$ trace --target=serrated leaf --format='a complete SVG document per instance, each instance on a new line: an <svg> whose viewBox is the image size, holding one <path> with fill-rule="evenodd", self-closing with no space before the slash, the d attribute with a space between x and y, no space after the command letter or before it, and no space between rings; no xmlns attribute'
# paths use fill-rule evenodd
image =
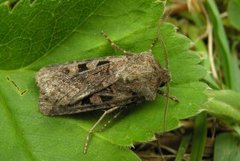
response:
<svg viewBox="0 0 240 161"><path fill-rule="evenodd" d="M0 160L7 160L105 160L136 160L140 159L126 147L137 141L150 141L156 131L162 131L163 123L163 109L165 105L164 98L160 96L153 102L148 102L142 105L127 110L127 114L118 119L111 126L101 133L95 133L92 137L87 155L82 154L84 139L88 130L99 117L100 113L92 112L69 116L50 117L42 115L38 110L38 89L35 82L34 76L37 70L46 65L74 60L80 60L85 58L109 55L117 55L114 51L100 34L103 29L111 38L124 49L139 52L148 49L157 32L157 22L163 10L164 5L154 3L150 0L94 1L85 0L79 1L35 1L31 5L27 0L19 2L11 12L2 4L0 12L0 35L4 38L0 40L0 113L1 121L0 126L3 130L0 134ZM193 52L189 51L190 41L185 37L176 33L175 27L169 24L163 24L160 28L161 37L165 44L168 52L169 62L169 70L172 76L172 81L170 85L170 95L177 97L180 103L170 101L167 114L166 130L174 129L179 126L179 119L195 115L200 111L199 107L206 99L204 93L206 86L198 81L206 75L204 69L198 65L200 59ZM164 65L162 50L159 46L154 50L155 57Z"/></svg>

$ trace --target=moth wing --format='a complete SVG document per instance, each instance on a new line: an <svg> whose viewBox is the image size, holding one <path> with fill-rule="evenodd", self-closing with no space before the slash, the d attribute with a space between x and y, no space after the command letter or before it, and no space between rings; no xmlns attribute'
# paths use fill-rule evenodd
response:
<svg viewBox="0 0 240 161"><path fill-rule="evenodd" d="M141 99L138 97L134 95L130 92L121 92L113 93L113 91L111 91L111 86L107 88L92 95L85 97L82 101L76 102L76 104L69 105L65 106L56 106L52 108L48 111L47 115L59 115L77 113L89 111L92 111L102 109L107 109L118 106L126 106L133 103L140 103Z"/></svg>
<svg viewBox="0 0 240 161"><path fill-rule="evenodd" d="M65 110L63 107L81 105L83 99L106 88L115 83L119 79L115 75L109 72L110 63L106 59L91 60L82 62L75 62L70 64L50 66L50 67L43 68L37 73L36 77L37 83L40 89L40 100L39 98L40 111L48 116L50 113L50 111L57 111L53 108L60 110L61 111L54 113L57 115L61 113ZM82 105L84 109L87 105ZM94 64L97 66L94 68ZM63 113L68 113L67 111Z"/></svg>

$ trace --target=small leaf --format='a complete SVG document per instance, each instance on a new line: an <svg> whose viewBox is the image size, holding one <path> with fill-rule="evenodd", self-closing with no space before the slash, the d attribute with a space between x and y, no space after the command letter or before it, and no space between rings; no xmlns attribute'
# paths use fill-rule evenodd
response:
<svg viewBox="0 0 240 161"><path fill-rule="evenodd" d="M217 91L209 90L207 93L209 97L209 101L205 104L204 108L209 112L218 117L223 119L228 122L232 124L238 123L239 125L240 121L240 101L239 103L240 97L240 93L230 90L219 90Z"/></svg>

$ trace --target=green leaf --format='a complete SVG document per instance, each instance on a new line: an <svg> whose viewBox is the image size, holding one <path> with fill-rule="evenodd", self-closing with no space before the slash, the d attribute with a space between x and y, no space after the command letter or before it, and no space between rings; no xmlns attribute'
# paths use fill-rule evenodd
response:
<svg viewBox="0 0 240 161"><path fill-rule="evenodd" d="M239 30L240 30L240 23L239 19L240 11L240 0L230 0L229 4L228 5L228 9L227 9L229 20L232 25Z"/></svg>
<svg viewBox="0 0 240 161"><path fill-rule="evenodd" d="M2 4L0 11L0 34L2 38L0 42L0 116L1 120L0 127L4 131L0 133L0 160L95 160L99 161L118 160L140 160L137 156L126 148L135 142L151 140L155 132L162 131L163 123L163 113L166 99L160 96L154 101L126 110L127 113L117 120L111 126L102 132L94 134L90 142L88 153L83 155L83 143L88 130L100 116L101 112L91 112L68 116L58 116L54 117L44 116L38 111L38 89L36 85L34 75L42 67L50 64L61 63L72 60L80 60L86 58L117 54L100 34L103 29L112 39L124 49L139 52L148 49L157 32L157 24L164 7L163 3L157 4L150 0L92 1L87 0L77 1L35 1L31 4L26 0L21 0L10 13L8 7ZM202 93L206 90L206 85L198 81L205 76L205 70L199 65L200 59L194 52L189 51L190 43L189 39L177 33L175 27L169 24L164 24L159 28L169 56L169 70L172 76L172 80L170 84L170 95L177 97L180 103L170 101L167 114L166 131L180 126L179 121L180 119L195 115L200 111L199 106L206 101L206 96ZM152 51L161 64L164 64L162 50L160 45Z"/></svg>
<svg viewBox="0 0 240 161"><path fill-rule="evenodd" d="M216 137L216 141L214 147L214 161L238 161L240 157L240 150L239 148L240 136L235 134L228 133L224 133L222 134L221 134Z"/></svg>
<svg viewBox="0 0 240 161"><path fill-rule="evenodd" d="M207 92L207 93L209 97L209 101L204 105L204 107L207 111L216 116L219 118L223 119L229 123L232 124L236 124L236 123L240 124L240 101L239 103L240 97L240 93L230 90L217 90L219 91L213 90Z"/></svg>

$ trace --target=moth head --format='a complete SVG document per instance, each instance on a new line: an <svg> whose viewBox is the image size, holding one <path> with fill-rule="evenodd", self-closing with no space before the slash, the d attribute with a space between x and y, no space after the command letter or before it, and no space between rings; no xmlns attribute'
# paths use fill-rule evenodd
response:
<svg viewBox="0 0 240 161"><path fill-rule="evenodd" d="M161 68L159 75L160 76L159 79L159 87L163 87L164 86L168 83L169 83L171 78L169 74L168 70Z"/></svg>

